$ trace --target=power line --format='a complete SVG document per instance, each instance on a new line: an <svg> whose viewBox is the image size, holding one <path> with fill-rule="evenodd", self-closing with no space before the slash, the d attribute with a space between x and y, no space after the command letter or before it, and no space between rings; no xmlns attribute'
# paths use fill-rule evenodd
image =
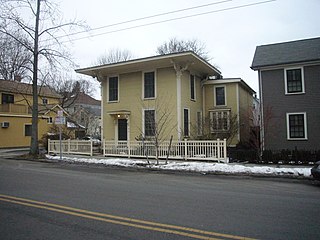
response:
<svg viewBox="0 0 320 240"><path fill-rule="evenodd" d="M125 24L134 22L144 20L161 16L169 15L175 13L192 10L196 9L224 3L234 1L232 0L222 0L224 1L215 2L206 4L177 10L161 13L153 15L150 15L145 17L137 18L125 21L107 25L90 29L89 30L85 30L69 34L63 35L56 37L57 38L61 38L69 36L78 35L76 34L86 33L91 31L100 30L106 28L112 27Z"/></svg>
<svg viewBox="0 0 320 240"><path fill-rule="evenodd" d="M123 28L106 32L92 35L90 36L83 37L72 39L65 41L60 42L62 43L76 41L89 38L91 37L95 37L99 36L128 30L153 25L179 20L194 17L206 15L221 12L237 9L249 7L268 3L278 1L276 0L268 0L264 1L258 2L248 4L231 7L222 9L205 12L201 13L195 14L179 17L163 20L144 24ZM65 35L68 36L70 35Z"/></svg>

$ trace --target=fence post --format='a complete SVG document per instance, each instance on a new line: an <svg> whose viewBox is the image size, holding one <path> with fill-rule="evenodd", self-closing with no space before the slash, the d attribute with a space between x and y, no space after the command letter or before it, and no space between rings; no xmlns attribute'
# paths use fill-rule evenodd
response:
<svg viewBox="0 0 320 240"><path fill-rule="evenodd" d="M221 154L220 153L220 140L218 137L217 142L217 153L218 157L217 155L218 161L220 163Z"/></svg>
<svg viewBox="0 0 320 240"><path fill-rule="evenodd" d="M51 150L51 143L49 138L48 140L48 154L50 154Z"/></svg>
<svg viewBox="0 0 320 240"><path fill-rule="evenodd" d="M187 140L185 137L184 142L184 159L187 160L187 149L188 151L187 146Z"/></svg>
<svg viewBox="0 0 320 240"><path fill-rule="evenodd" d="M102 139L103 155L104 157L106 154L105 143L106 145L105 140L106 139Z"/></svg>
<svg viewBox="0 0 320 240"><path fill-rule="evenodd" d="M128 158L130 158L130 141L129 140L127 141L128 145L127 143L128 147Z"/></svg>
<svg viewBox="0 0 320 240"><path fill-rule="evenodd" d="M93 154L93 142L91 138L90 140L90 155L92 158Z"/></svg>
<svg viewBox="0 0 320 240"><path fill-rule="evenodd" d="M70 154L71 148L71 141L72 140L68 139L68 148L67 153Z"/></svg>
<svg viewBox="0 0 320 240"><path fill-rule="evenodd" d="M227 143L225 138L224 140L224 153L225 163L229 163L229 162L227 158Z"/></svg>

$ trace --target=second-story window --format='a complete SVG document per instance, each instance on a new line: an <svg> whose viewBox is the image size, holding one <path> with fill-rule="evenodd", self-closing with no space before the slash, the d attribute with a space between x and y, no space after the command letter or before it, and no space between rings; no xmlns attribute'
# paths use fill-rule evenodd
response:
<svg viewBox="0 0 320 240"><path fill-rule="evenodd" d="M303 72L303 68L297 68L293 69L285 69L285 80L286 90L286 94L291 94L304 93L304 83Z"/></svg>
<svg viewBox="0 0 320 240"><path fill-rule="evenodd" d="M42 98L42 101L43 105L47 105L48 103L48 99L46 98Z"/></svg>
<svg viewBox="0 0 320 240"><path fill-rule="evenodd" d="M3 104L7 104L14 103L14 95L10 94L8 94L2 93L2 97L1 102Z"/></svg>
<svg viewBox="0 0 320 240"><path fill-rule="evenodd" d="M144 98L155 98L155 72L145 72L144 75Z"/></svg>
<svg viewBox="0 0 320 240"><path fill-rule="evenodd" d="M118 101L118 77L110 77L109 80L109 99L107 99L111 102Z"/></svg>
<svg viewBox="0 0 320 240"><path fill-rule="evenodd" d="M190 75L190 94L191 100L195 100L195 77L194 75Z"/></svg>
<svg viewBox="0 0 320 240"><path fill-rule="evenodd" d="M224 86L218 87L219 86L215 87L215 106L224 106L226 105L225 94L225 88Z"/></svg>

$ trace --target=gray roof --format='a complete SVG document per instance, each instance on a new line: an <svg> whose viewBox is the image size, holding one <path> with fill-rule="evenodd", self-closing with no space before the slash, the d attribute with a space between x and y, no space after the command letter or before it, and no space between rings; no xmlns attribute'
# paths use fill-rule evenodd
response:
<svg viewBox="0 0 320 240"><path fill-rule="evenodd" d="M251 68L256 70L262 67L287 64L302 63L317 61L320 61L320 37L314 38L280 43L267 45L257 46L256 49Z"/></svg>

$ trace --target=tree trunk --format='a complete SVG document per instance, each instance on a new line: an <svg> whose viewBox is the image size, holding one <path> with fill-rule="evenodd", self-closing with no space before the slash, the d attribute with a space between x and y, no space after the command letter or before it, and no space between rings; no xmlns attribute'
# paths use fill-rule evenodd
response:
<svg viewBox="0 0 320 240"><path fill-rule="evenodd" d="M32 88L33 92L32 123L31 143L30 150L30 154L35 156L39 154L38 139L38 89L37 85L38 81L38 49L39 31L39 27L40 5L40 0L37 0L37 7L35 25L34 43L34 47L33 58L34 58L33 65L33 79Z"/></svg>

